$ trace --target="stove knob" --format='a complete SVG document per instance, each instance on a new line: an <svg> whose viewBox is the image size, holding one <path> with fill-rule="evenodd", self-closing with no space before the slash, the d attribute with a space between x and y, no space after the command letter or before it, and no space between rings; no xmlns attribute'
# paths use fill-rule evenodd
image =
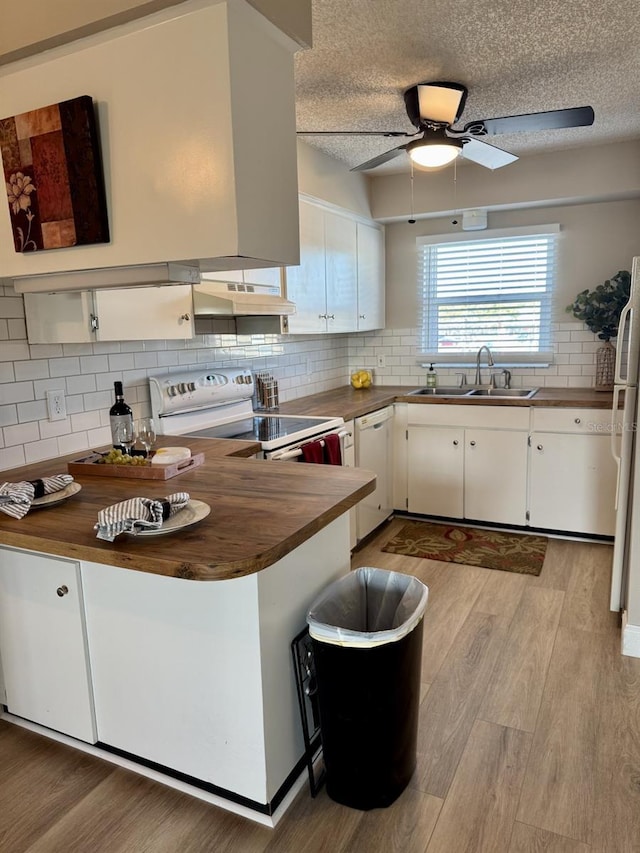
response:
<svg viewBox="0 0 640 853"><path fill-rule="evenodd" d="M167 387L167 393L170 398L171 398L175 397L177 393L177 389L175 385L174 385Z"/></svg>
<svg viewBox="0 0 640 853"><path fill-rule="evenodd" d="M179 383L178 389L179 389L180 394L182 394L186 393L187 389L187 385L184 383Z"/></svg>
<svg viewBox="0 0 640 853"><path fill-rule="evenodd" d="M192 382L188 383L188 390L192 392L194 392L196 389L196 384Z"/></svg>

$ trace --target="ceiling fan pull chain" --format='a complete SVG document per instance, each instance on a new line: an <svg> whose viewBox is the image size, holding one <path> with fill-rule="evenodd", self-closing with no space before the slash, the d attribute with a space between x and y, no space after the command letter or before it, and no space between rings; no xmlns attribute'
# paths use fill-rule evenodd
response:
<svg viewBox="0 0 640 853"><path fill-rule="evenodd" d="M411 196L410 211L410 217L408 221L409 224L415 224L416 220L414 214L414 172L413 161L410 160L410 191Z"/></svg>

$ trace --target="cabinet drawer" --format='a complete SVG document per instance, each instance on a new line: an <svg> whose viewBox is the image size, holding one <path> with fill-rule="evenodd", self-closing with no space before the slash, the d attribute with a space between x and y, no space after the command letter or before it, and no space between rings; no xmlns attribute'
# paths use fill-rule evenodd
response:
<svg viewBox="0 0 640 853"><path fill-rule="evenodd" d="M611 410L595 409L567 408L533 408L532 431L553 432L561 432L603 434L611 432L612 416Z"/></svg>
<svg viewBox="0 0 640 853"><path fill-rule="evenodd" d="M408 405L408 425L462 426L467 427L529 430L529 408L525 407L434 404L417 403Z"/></svg>

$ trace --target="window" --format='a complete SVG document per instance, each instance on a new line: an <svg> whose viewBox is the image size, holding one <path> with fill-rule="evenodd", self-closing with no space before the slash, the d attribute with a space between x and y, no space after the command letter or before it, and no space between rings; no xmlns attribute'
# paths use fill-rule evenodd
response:
<svg viewBox="0 0 640 853"><path fill-rule="evenodd" d="M551 359L551 314L555 275L556 247L559 225L485 232L479 236L459 235L417 238L419 300L422 307L421 336L419 342L419 358L423 361L454 362L470 362L480 346L487 344L502 363L548 363Z"/></svg>

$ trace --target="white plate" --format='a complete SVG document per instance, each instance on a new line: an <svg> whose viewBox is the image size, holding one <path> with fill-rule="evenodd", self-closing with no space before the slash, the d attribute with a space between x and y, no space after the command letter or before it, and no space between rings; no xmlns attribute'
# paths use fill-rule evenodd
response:
<svg viewBox="0 0 640 853"><path fill-rule="evenodd" d="M70 483L62 489L50 494L34 499L31 504L32 508L49 507L57 504L78 493L82 488L80 484L74 481Z"/></svg>
<svg viewBox="0 0 640 853"><path fill-rule="evenodd" d="M162 527L155 529L146 529L130 533L129 535L145 537L150 537L168 534L178 531L195 524L207 517L210 513L211 509L209 505L199 500L190 500L184 508L163 523Z"/></svg>

